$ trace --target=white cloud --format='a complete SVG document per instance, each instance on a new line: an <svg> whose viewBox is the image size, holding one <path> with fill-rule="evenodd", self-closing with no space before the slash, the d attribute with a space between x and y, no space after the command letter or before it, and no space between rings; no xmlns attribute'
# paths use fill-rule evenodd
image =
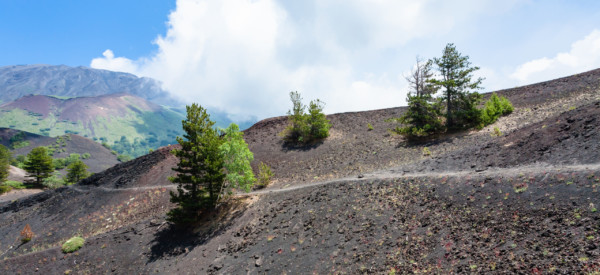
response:
<svg viewBox="0 0 600 275"><path fill-rule="evenodd" d="M91 63L91 67L96 68L100 68L113 71L125 72L129 72L133 73L137 72L137 67L132 60L126 58L120 57L115 58L113 53L109 48L103 52L103 58L97 58L93 59Z"/></svg>
<svg viewBox="0 0 600 275"><path fill-rule="evenodd" d="M154 40L159 50L153 55L137 60L117 57L109 50L91 62L91 67L128 72L161 80L167 91L188 102L197 102L206 107L224 110L237 119L283 115L290 106L288 95L289 91L298 90L306 101L317 98L326 102L325 112L330 113L392 107L405 104L406 86L402 73L412 65L413 57L420 52L409 52L411 63L403 63L404 46L412 40L444 35L461 24L470 24L468 19L510 7L514 1L474 1L464 0L459 3L446 1L378 0L371 1L351 0L317 0L295 1L255 0L178 0L176 8L169 16L167 33Z"/></svg>
<svg viewBox="0 0 600 275"><path fill-rule="evenodd" d="M554 57L550 58L544 57L527 62L517 67L515 71L509 76L516 80L521 84L527 84L554 79L560 77L566 76L586 71L600 67L600 30L594 30L583 39L573 43L569 52L563 53L559 53Z"/></svg>

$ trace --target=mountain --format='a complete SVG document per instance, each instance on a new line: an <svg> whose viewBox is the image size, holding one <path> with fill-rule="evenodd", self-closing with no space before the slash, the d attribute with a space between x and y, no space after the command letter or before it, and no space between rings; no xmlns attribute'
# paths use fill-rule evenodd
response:
<svg viewBox="0 0 600 275"><path fill-rule="evenodd" d="M73 154L80 154L82 160L88 167L88 171L94 173L100 172L119 163L115 154L97 142L81 136L73 134L69 134L56 137L49 137L26 132L7 128L0 128L0 143L10 149L14 158L27 155L34 147L45 146L51 150L53 158L66 158Z"/></svg>
<svg viewBox="0 0 600 275"><path fill-rule="evenodd" d="M29 94L50 95L68 98L77 97L89 97L119 93L128 93L162 105L180 106L181 104L170 97L169 93L162 89L159 82L153 79L144 77L138 77L132 74L90 68L81 66L77 67L45 65L15 65L0 67L0 103L15 100Z"/></svg>
<svg viewBox="0 0 600 275"><path fill-rule="evenodd" d="M406 108L396 108L329 115L332 125L330 136L319 144L302 148L287 147L278 134L288 125L286 117L268 118L245 130L245 138L255 155L254 168L262 161L274 168L274 182L265 189L235 196L207 214L196 224L178 228L166 221L165 214L174 205L169 202L169 192L177 187L167 180L178 160L169 152L179 145L161 148L137 159L116 165L77 184L0 204L0 270L7 274L61 273L258 274L405 274L419 273L448 274L597 274L600 260L600 198L597 194L600 187L600 70L498 92L512 100L515 109L513 113L482 129L449 134L423 143L410 143L386 130L395 126L384 121L402 114ZM61 253L61 245L72 236L83 236L87 241L77 253ZM28 223L36 236L29 242L21 244L20 232ZM503 135L491 135L497 127Z"/></svg>
<svg viewBox="0 0 600 275"><path fill-rule="evenodd" d="M138 77L132 74L90 68L81 66L77 67L71 67L63 65L15 65L0 67L0 104L16 100L22 97L32 95L46 95L61 98L92 97L113 94L120 94L125 93L140 97L156 104L172 107L176 111L185 113L184 103L175 99L166 91L161 88L160 82L154 79L145 77ZM221 110L208 110L212 119L220 127L225 128L232 122L227 113ZM241 129L246 129L257 121L253 120L238 123Z"/></svg>
<svg viewBox="0 0 600 275"><path fill-rule="evenodd" d="M90 97L83 97L64 99L51 96L37 95L25 96L14 101L0 105L0 127L10 128L53 137L70 133L90 138L96 141L103 142L121 154L137 156L147 153L149 149L154 149L175 142L175 137L181 134L181 122L183 114L150 102L140 97L121 93Z"/></svg>

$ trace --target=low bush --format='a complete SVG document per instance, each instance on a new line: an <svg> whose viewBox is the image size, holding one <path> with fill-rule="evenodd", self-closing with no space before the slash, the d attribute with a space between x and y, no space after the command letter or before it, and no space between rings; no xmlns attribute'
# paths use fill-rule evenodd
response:
<svg viewBox="0 0 600 275"><path fill-rule="evenodd" d="M62 252L65 253L70 253L74 252L78 250L84 245L85 241L86 240L80 237L72 237L72 238L68 240L63 244L62 248Z"/></svg>
<svg viewBox="0 0 600 275"><path fill-rule="evenodd" d="M42 183L43 186L50 189L55 189L61 187L65 185L65 183L63 179L61 174L58 172L54 172L51 176L44 179Z"/></svg>
<svg viewBox="0 0 600 275"><path fill-rule="evenodd" d="M262 162L259 165L258 179L257 186L261 188L263 188L269 185L274 174L269 166Z"/></svg>
<svg viewBox="0 0 600 275"><path fill-rule="evenodd" d="M514 109L510 101L504 97L498 97L496 93L493 93L489 100L486 102L484 107L481 112L481 121L480 128L482 128L493 123L500 117L512 113Z"/></svg>
<svg viewBox="0 0 600 275"><path fill-rule="evenodd" d="M4 186L8 186L13 188L14 189L26 189L27 187L24 183L16 181L8 180L1 185Z"/></svg>
<svg viewBox="0 0 600 275"><path fill-rule="evenodd" d="M13 188L10 186L4 185L0 185L0 195L12 191Z"/></svg>
<svg viewBox="0 0 600 275"><path fill-rule="evenodd" d="M34 236L34 234L29 224L26 224L22 231L20 232L21 238L22 243L26 243L30 241Z"/></svg>

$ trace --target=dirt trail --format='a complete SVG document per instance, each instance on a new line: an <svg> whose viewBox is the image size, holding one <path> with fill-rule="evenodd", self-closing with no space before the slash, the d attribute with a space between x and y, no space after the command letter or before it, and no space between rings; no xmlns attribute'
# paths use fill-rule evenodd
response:
<svg viewBox="0 0 600 275"><path fill-rule="evenodd" d="M274 188L254 191L247 193L238 193L239 196L243 196L267 194L287 192L310 187L319 186L344 182L355 182L402 178L407 178L457 176L466 176L473 175L485 177L512 176L522 173L533 173L553 171L571 171L600 170L600 163L590 164L568 165L557 166L546 164L541 164L504 168L492 168L482 171L468 170L454 171L407 173L400 168L388 169L365 174L360 177L345 177L332 180L293 185L292 183L285 184L280 188ZM86 192L98 190L108 192L139 191L157 189L161 188L176 189L176 184L165 185L127 188L114 188L86 186L86 187L72 185L67 187L79 192Z"/></svg>

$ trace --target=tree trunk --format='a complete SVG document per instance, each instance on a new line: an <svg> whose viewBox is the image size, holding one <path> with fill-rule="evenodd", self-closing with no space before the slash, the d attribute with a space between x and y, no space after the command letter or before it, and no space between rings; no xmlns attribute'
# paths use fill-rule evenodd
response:
<svg viewBox="0 0 600 275"><path fill-rule="evenodd" d="M451 129L453 127L452 108L452 104L451 93L450 89L447 89L447 128Z"/></svg>

